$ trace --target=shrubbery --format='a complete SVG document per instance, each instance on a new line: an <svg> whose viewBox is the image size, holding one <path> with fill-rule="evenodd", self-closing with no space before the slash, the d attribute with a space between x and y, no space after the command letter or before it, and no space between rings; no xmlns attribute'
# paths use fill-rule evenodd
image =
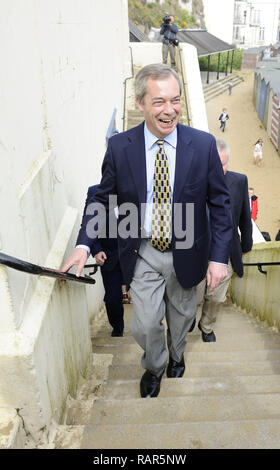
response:
<svg viewBox="0 0 280 470"><path fill-rule="evenodd" d="M233 66L232 66L234 70L240 70L242 61L243 49L235 49L234 51ZM212 54L210 60L210 64L209 71L218 71L218 54ZM227 57L228 51L220 54L220 69L219 67L220 72L225 72L226 70ZM208 71L208 57L199 57L200 71ZM231 50L229 54L228 65L228 71L231 65L232 55L232 51Z"/></svg>

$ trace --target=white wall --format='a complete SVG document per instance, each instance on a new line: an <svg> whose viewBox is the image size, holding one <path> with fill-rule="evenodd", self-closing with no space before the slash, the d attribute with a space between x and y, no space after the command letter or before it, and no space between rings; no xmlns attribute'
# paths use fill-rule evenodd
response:
<svg viewBox="0 0 280 470"><path fill-rule="evenodd" d="M2 0L0 4L0 50L1 62L0 91L0 251L36 264L59 268L74 247L88 186L99 182L101 164L105 150L105 137L113 111L117 109L117 128L122 128L123 96L123 81L130 73L129 39L126 0L82 0ZM90 368L91 348L89 333L89 319L102 308L103 288L99 276L97 284L86 289L83 285L69 282L63 287L53 279L28 275L0 265L0 407L20 408L27 430L37 439L42 427L49 424L52 419L61 420L67 394L74 395L80 375L85 376Z"/></svg>
<svg viewBox="0 0 280 470"><path fill-rule="evenodd" d="M264 27L264 39L263 43L266 45L274 44L277 40L277 35L279 19L279 7L280 3L279 0L270 1L256 2L253 0L252 3L255 9L261 10L261 26Z"/></svg>
<svg viewBox="0 0 280 470"><path fill-rule="evenodd" d="M209 33L230 44L232 44L233 25L234 5L234 0L203 0L205 21L206 27Z"/></svg>

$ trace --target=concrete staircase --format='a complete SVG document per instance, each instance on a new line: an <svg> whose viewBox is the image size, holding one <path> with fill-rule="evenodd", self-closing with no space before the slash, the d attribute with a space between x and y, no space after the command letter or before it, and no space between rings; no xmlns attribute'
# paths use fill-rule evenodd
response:
<svg viewBox="0 0 280 470"><path fill-rule="evenodd" d="M71 448L92 449L243 449L280 448L280 338L278 333L262 325L230 305L226 305L218 318L215 330L217 343L203 343L197 326L189 336L185 354L186 370L183 379L168 379L164 374L159 397L151 399L140 398L139 382L144 370L140 367L141 350L130 335L129 326L132 306L127 304L125 314L126 330L123 338L111 338L106 318L102 328L92 338L94 358L97 365L93 381L85 384L78 398L70 403L65 424L59 427L53 440L53 447L59 449Z"/></svg>
<svg viewBox="0 0 280 470"><path fill-rule="evenodd" d="M229 82L232 82L233 86L234 87L243 81L244 80L240 77L234 74L231 74L221 79L214 81L211 83L207 84L203 84L203 89L205 101L206 102L214 98L220 94L227 92L228 92L228 86Z"/></svg>

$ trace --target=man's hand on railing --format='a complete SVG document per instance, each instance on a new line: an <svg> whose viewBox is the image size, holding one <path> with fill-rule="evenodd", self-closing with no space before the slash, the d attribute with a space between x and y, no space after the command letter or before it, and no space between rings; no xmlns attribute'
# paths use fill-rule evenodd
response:
<svg viewBox="0 0 280 470"><path fill-rule="evenodd" d="M72 255L68 258L63 266L60 271L64 273L68 272L68 271L72 266L77 265L76 275L78 278L81 274L86 263L88 256L88 255L87 251L83 248L76 248Z"/></svg>

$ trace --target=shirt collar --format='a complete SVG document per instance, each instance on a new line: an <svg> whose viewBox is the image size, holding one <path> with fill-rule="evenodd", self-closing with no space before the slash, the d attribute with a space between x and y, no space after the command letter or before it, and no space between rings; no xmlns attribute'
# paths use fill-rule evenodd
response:
<svg viewBox="0 0 280 470"><path fill-rule="evenodd" d="M144 125L144 131L145 143L147 150L148 148L149 151L159 138L155 136L151 133L147 127L146 122ZM170 134L164 138L164 141L171 145L172 147L176 149L177 143L177 127L176 127L171 134Z"/></svg>

